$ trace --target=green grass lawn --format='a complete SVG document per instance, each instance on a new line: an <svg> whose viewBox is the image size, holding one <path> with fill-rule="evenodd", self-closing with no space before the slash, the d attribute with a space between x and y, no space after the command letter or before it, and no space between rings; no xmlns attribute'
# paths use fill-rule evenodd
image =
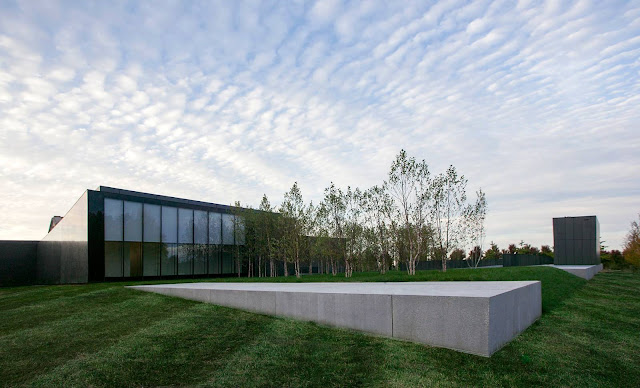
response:
<svg viewBox="0 0 640 388"><path fill-rule="evenodd" d="M603 386L640 387L640 274L624 272L601 273L588 282L557 269L545 267L474 269L422 272L412 277L396 271L383 276L371 273L355 274L351 281L496 280L542 280L543 315L534 325L490 358L486 358L287 319L266 316L124 288L127 284L144 284L140 282L53 286L37 286L0 289L0 386L114 386L272 386L277 387L328 386ZM342 276L319 275L267 281L345 281Z"/></svg>

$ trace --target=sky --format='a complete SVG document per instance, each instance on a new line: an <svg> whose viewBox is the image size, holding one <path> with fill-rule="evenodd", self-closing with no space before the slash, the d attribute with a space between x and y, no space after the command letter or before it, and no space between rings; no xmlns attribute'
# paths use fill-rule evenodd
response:
<svg viewBox="0 0 640 388"><path fill-rule="evenodd" d="M453 165L467 178L470 197L479 188L486 192L488 206L486 242L495 241L503 249L510 243L553 244L552 217L598 215L602 239L609 248L621 248L629 226L640 210L640 1L267 1L69 1L0 1L0 239L39 240L46 234L51 216L65 214L86 189L107 186L225 204L258 205L264 193L276 206L296 180L305 200L320 201L328 184L367 188L385 181L391 162L402 148L438 173Z"/></svg>

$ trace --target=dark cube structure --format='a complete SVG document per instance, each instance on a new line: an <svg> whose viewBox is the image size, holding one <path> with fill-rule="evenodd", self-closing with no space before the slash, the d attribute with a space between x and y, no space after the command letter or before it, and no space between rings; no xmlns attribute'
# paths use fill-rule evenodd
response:
<svg viewBox="0 0 640 388"><path fill-rule="evenodd" d="M553 218L554 248L554 265L596 265L601 263L600 258L600 232L599 223L596 216L584 216L580 217L569 217Z"/></svg>

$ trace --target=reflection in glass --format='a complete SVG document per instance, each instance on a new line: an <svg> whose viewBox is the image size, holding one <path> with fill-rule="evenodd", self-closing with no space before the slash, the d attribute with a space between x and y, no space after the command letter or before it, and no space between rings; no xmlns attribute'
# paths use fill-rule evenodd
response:
<svg viewBox="0 0 640 388"><path fill-rule="evenodd" d="M199 244L207 244L207 230L208 226L207 211L195 210L194 213L194 243Z"/></svg>
<svg viewBox="0 0 640 388"><path fill-rule="evenodd" d="M105 210L105 217L104 221L105 229L105 241L123 241L123 201L105 198L104 202Z"/></svg>
<svg viewBox="0 0 640 388"><path fill-rule="evenodd" d="M222 244L222 216L220 213L216 213L210 212L209 215L209 244L219 245Z"/></svg>
<svg viewBox="0 0 640 388"><path fill-rule="evenodd" d="M200 275L201 274L206 274L207 266L207 245L203 244L195 244L194 247L194 257L193 255L194 265L193 263L194 274Z"/></svg>
<svg viewBox="0 0 640 388"><path fill-rule="evenodd" d="M221 274L221 270L220 249L218 245L208 245L208 274Z"/></svg>
<svg viewBox="0 0 640 388"><path fill-rule="evenodd" d="M176 275L177 257L177 244L162 243L161 246L161 272L162 276L171 275ZM164 208L163 210L163 219L164 217Z"/></svg>
<svg viewBox="0 0 640 388"><path fill-rule="evenodd" d="M178 275L191 275L192 273L193 244L178 244Z"/></svg>
<svg viewBox="0 0 640 388"><path fill-rule="evenodd" d="M122 264L122 242L110 242L106 241L105 244L105 277L122 277L123 271Z"/></svg>
<svg viewBox="0 0 640 388"><path fill-rule="evenodd" d="M143 243L143 264L144 276L160 276L160 258L161 244L157 243Z"/></svg>
<svg viewBox="0 0 640 388"><path fill-rule="evenodd" d="M222 274L228 274L235 273L235 262L233 252L233 247L223 247L222 252Z"/></svg>
<svg viewBox="0 0 640 388"><path fill-rule="evenodd" d="M123 251L124 255L124 277L138 277L142 276L142 243L138 242L125 242Z"/></svg>
<svg viewBox="0 0 640 388"><path fill-rule="evenodd" d="M177 208L173 207L168 207L162 206L162 243L177 243L177 225L178 221L177 216Z"/></svg>
<svg viewBox="0 0 640 388"><path fill-rule="evenodd" d="M235 244L238 245L244 245L245 243L245 228L244 219L241 217L235 217Z"/></svg>
<svg viewBox="0 0 640 388"><path fill-rule="evenodd" d="M127 241L142 242L142 203L125 201L124 204L124 240Z"/></svg>
<svg viewBox="0 0 640 388"><path fill-rule="evenodd" d="M223 229L222 238L222 243L225 245L234 245L234 219L232 214L222 214L222 231Z"/></svg>
<svg viewBox="0 0 640 388"><path fill-rule="evenodd" d="M184 209L180 208L178 211L178 243L193 243L193 210L189 209Z"/></svg>
<svg viewBox="0 0 640 388"><path fill-rule="evenodd" d="M143 218L144 222L144 230L143 237L145 242L161 242L161 207L158 205L144 204Z"/></svg>

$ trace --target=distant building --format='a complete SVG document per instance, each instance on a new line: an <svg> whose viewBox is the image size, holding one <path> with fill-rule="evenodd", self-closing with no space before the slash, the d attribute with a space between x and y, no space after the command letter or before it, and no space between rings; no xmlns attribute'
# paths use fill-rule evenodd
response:
<svg viewBox="0 0 640 388"><path fill-rule="evenodd" d="M50 231L37 247L37 282L48 283L78 283L131 278L149 278L232 274L237 272L233 253L235 247L244 245L244 232L240 224L234 222L233 207L217 204L125 190L101 186L96 190L87 190L64 217L54 217L51 222Z"/></svg>
<svg viewBox="0 0 640 388"><path fill-rule="evenodd" d="M48 231L50 232L63 218L62 216L53 216L51 219L49 229Z"/></svg>
<svg viewBox="0 0 640 388"><path fill-rule="evenodd" d="M581 217L569 217L553 218L554 248L554 265L596 265L601 263L600 258L600 230L599 223L596 216L585 216Z"/></svg>

